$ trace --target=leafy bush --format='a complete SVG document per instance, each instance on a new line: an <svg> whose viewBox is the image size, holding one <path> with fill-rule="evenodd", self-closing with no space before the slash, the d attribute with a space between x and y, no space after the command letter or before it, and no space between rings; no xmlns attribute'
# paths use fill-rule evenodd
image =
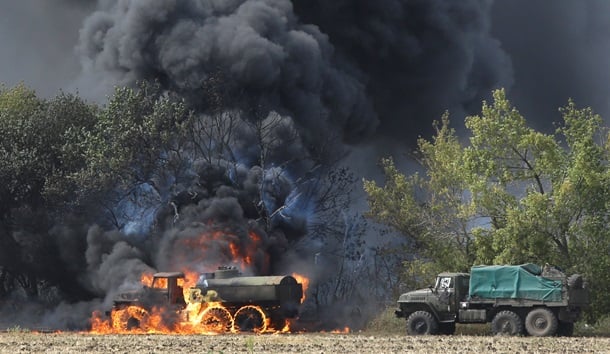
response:
<svg viewBox="0 0 610 354"><path fill-rule="evenodd" d="M368 325L365 330L367 332L383 334L406 334L406 326L404 318L397 318L394 312L397 308L392 306L388 306L385 310L381 312L374 318L371 321Z"/></svg>
<svg viewBox="0 0 610 354"><path fill-rule="evenodd" d="M575 326L574 336L581 336L586 337L593 336L606 337L610 337L610 316L606 316L601 318L593 325L588 324L584 321L577 322Z"/></svg>

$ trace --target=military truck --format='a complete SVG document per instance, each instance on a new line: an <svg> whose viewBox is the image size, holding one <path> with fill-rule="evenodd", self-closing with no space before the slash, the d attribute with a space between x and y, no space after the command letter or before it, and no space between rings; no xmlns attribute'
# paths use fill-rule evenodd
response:
<svg viewBox="0 0 610 354"><path fill-rule="evenodd" d="M180 272L161 272L153 275L152 284L140 290L122 293L115 297L113 311L121 315L116 320L112 319L112 325L124 329L138 328L143 320L153 308L161 307L172 310L178 317L195 316L195 320L201 322L213 322L217 331L263 331L270 325L279 330L283 328L286 319L296 317L304 293L302 286L293 276L242 276L235 267L220 267L215 272L201 274L196 284L185 293L180 285L184 283L184 274ZM202 304L200 313L192 313L186 310L188 304ZM194 319L184 319L192 322Z"/></svg>
<svg viewBox="0 0 610 354"><path fill-rule="evenodd" d="M395 313L397 317L406 319L407 333L411 335L442 334L454 334L457 323L491 323L492 334L546 336L560 335L569 336L573 334L574 322L579 319L582 309L588 306L588 293L581 275L576 274L568 277L557 267L547 265L540 267L534 264L490 266L473 266L470 273L442 273L437 276L435 284L426 289L417 290L405 293L400 296L398 302L399 309Z"/></svg>

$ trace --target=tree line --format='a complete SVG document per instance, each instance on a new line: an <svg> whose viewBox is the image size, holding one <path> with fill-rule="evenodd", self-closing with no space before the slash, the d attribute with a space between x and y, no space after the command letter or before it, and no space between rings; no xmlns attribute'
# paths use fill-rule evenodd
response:
<svg viewBox="0 0 610 354"><path fill-rule="evenodd" d="M610 237L608 229L609 183L608 159L610 143L607 126L590 108L579 108L571 101L559 111L563 120L551 134L530 129L525 119L507 99L504 90L494 91L492 103L483 102L481 114L466 118L465 125L470 134L467 141L451 128L448 113L434 124L435 134L429 139L419 139L416 151L410 155L422 167L418 173L404 174L390 158L381 160L385 179L383 186L371 181L363 182L370 204L369 217L404 234L404 249L380 246L370 250L364 239L368 224L345 213L351 201L354 174L339 165L341 152L330 153L333 136L327 145L282 158L286 146L300 146L299 133L286 117L258 112L260 105L241 106L215 111L214 100L235 99L207 94L211 109L205 114L196 113L182 97L162 89L153 82L134 88L118 88L103 107L83 101L78 95L63 93L45 100L24 85L0 89L0 303L18 289L33 299L57 290L65 300L80 301L97 295L78 279L86 267L87 227L96 223L107 229L125 230L129 209L119 205L151 206L179 217L181 203L197 203L188 190L179 188L190 175L193 160L205 161L209 167L197 183L218 172L228 184L236 184L238 150L245 130L257 157L250 163L263 171L253 190L256 197L242 203L245 214L270 232L283 228L287 235L295 230L283 218L296 197L286 194L283 167L292 165L303 188L297 197L312 200L313 209L308 231L323 245L327 259L311 259L315 265L339 269L337 276L321 279L313 291L316 306L323 307L368 295L358 287L375 288L375 298L387 296L396 284L409 288L425 285L439 271L467 271L474 264L550 263L585 275L592 293L591 320L610 313L610 298L605 296L610 288ZM198 185L212 195L220 185ZM399 277L394 273L396 260L403 260ZM299 249L299 237L290 240Z"/></svg>

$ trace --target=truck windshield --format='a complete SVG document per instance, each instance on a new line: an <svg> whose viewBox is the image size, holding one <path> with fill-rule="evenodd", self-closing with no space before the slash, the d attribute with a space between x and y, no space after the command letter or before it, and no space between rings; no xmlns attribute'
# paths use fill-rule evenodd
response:
<svg viewBox="0 0 610 354"><path fill-rule="evenodd" d="M168 285L168 279L166 278L155 277L152 282L151 287L157 289L167 289Z"/></svg>
<svg viewBox="0 0 610 354"><path fill-rule="evenodd" d="M454 287L453 281L453 277L443 276L439 276L436 280L435 288L438 289L449 289Z"/></svg>

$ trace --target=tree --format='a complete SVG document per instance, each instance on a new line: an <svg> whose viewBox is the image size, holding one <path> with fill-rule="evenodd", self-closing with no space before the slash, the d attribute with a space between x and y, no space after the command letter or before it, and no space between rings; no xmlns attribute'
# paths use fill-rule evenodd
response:
<svg viewBox="0 0 610 354"><path fill-rule="evenodd" d="M53 240L48 233L54 223L62 217L62 212L69 211L76 196L74 187L66 177L82 168L87 163L79 151L80 141L77 132L91 127L95 120L96 109L75 96L61 93L51 100L39 99L34 92L23 85L18 85L10 89L0 88L0 195L0 296L4 296L19 285L31 297L36 297L41 280L72 287L72 285L61 283L70 273L60 274L57 270L49 269L48 265L60 263Z"/></svg>
<svg viewBox="0 0 610 354"><path fill-rule="evenodd" d="M514 264L529 262L555 264L570 272L582 272L592 281L593 316L610 312L610 302L605 295L610 289L610 281L607 270L610 259L610 233L608 229L610 174L608 169L609 135L600 118L590 108L580 109L571 101L560 111L564 120L554 134L545 134L528 127L524 118L508 101L503 90L493 92L493 104L483 103L481 115L466 117L466 126L471 134L468 147L461 145L448 127L446 115L431 142L420 140L418 147L419 160L426 171L426 178L420 179L417 174L406 177L385 161L386 186L380 187L372 182L366 182L372 217L398 227L418 245L419 257L452 270L460 270L475 263ZM447 264L438 243L445 229L460 237L449 245L450 253L467 255ZM436 213L425 214L429 209Z"/></svg>
<svg viewBox="0 0 610 354"><path fill-rule="evenodd" d="M605 295L610 288L607 267L610 256L610 234L608 227L610 181L608 131L602 124L602 119L589 108L578 109L572 100L562 110L563 122L554 135L543 134L526 127L525 121L505 98L503 90L494 94L494 106L483 105L482 116L468 117L466 124L473 133L470 147L466 149L468 167L473 178L470 184L474 204L491 219L492 227L476 229L478 261L498 263L516 263L531 262L556 264L571 272L584 272L591 281L593 304L592 315L610 312L610 303Z"/></svg>
<svg viewBox="0 0 610 354"><path fill-rule="evenodd" d="M392 159L383 159L381 163L385 177L384 186L379 186L373 181L364 181L364 188L368 195L370 209L368 215L377 221L391 226L409 238L407 254L414 256L406 259L407 268L404 280L411 287L421 286L439 271L450 269L465 271L474 261L475 253L472 244L474 239L470 226L476 218L474 210L467 200L465 173L463 166L464 153L454 130L449 128L448 114L444 114L441 122L434 125L436 134L431 141L419 138L417 152L413 157L427 171L423 178L418 172L408 176L401 173L395 165Z"/></svg>
<svg viewBox="0 0 610 354"><path fill-rule="evenodd" d="M83 191L81 195L95 201L106 209L112 225L121 230L130 217L121 214L121 210L130 209L146 208L159 203L159 199L149 200L151 196L166 193L168 181L185 171L184 158L180 154L185 152L181 149L182 140L193 123L194 118L193 114L182 100L162 90L158 83L142 82L137 88L117 87L106 106L99 110L95 124L91 129L83 129L78 133L84 137L81 144L87 165L70 176L72 181ZM123 207L124 204L135 205L138 208ZM175 176L167 178L172 171Z"/></svg>

